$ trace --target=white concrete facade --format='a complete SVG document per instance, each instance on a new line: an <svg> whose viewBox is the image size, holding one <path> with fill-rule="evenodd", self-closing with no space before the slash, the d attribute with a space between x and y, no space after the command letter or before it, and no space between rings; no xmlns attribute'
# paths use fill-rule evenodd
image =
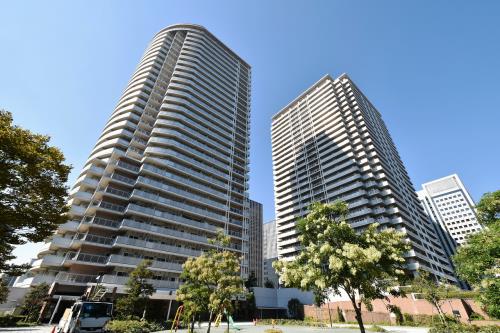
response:
<svg viewBox="0 0 500 333"><path fill-rule="evenodd" d="M361 229L376 222L383 228L392 227L405 233L412 247L406 255L408 271L414 274L420 268L438 277L456 282L453 269L432 224L425 215L408 175L390 135L380 114L345 73L335 80L327 74L274 116L272 120L272 143L275 208L279 258L292 259L300 250L295 224L297 220L307 214L309 205L314 202L330 202L342 200L348 203L350 210L348 220L354 228Z"/></svg>
<svg viewBox="0 0 500 333"><path fill-rule="evenodd" d="M272 266L273 262L278 259L277 242L276 225L275 221L271 221L263 225L263 281L266 282L266 280L271 281L276 289L279 285L279 277L275 270Z"/></svg>
<svg viewBox="0 0 500 333"><path fill-rule="evenodd" d="M151 259L155 277L152 281L157 290L171 295L178 288L183 262L190 257L197 256L212 246L206 239L214 237L217 230L221 229L231 236L230 248L243 256L241 276L246 277L248 273L248 231L249 209L248 186L250 97L251 67L202 26L180 24L165 28L154 36L70 193L70 218L45 245L29 274L17 283L32 285L35 281L56 282L61 292L76 293L76 288L84 288L100 274L104 285L117 286L122 289L129 273L144 259Z"/></svg>
<svg viewBox="0 0 500 333"><path fill-rule="evenodd" d="M428 215L435 224L437 229L447 246L447 250L450 256L454 254L458 246L466 242L468 235L481 231L482 227L477 218L474 202L457 174L453 174L442 178L428 182L422 185L422 190L417 192L422 205Z"/></svg>

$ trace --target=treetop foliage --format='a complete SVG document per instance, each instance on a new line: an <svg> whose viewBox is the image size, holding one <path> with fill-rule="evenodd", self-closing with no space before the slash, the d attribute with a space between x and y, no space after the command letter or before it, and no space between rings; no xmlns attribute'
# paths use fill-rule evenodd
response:
<svg viewBox="0 0 500 333"><path fill-rule="evenodd" d="M237 254L227 249L230 243L230 237L224 234L223 230L219 230L215 238L209 241L215 247L196 257L190 258L184 263L181 277L184 281L177 292L177 300L183 302L186 316L189 320L196 314L208 310L210 313L209 323L213 319L212 314L216 314L220 312L224 309L229 313L233 311L233 306L232 302L236 295L244 295L243 281L240 276L240 259Z"/></svg>
<svg viewBox="0 0 500 333"><path fill-rule="evenodd" d="M476 207L479 222L484 225L487 226L500 223L500 190L490 193L485 193Z"/></svg>
<svg viewBox="0 0 500 333"><path fill-rule="evenodd" d="M482 231L471 235L467 238L467 242L459 247L453 258L459 277L465 280L473 286L475 290L479 291L479 295L477 299L482 303L488 313L496 318L500 318L500 230L500 190L492 193L486 193L481 199L477 206L478 219L485 227Z"/></svg>
<svg viewBox="0 0 500 333"><path fill-rule="evenodd" d="M19 274L24 267L6 265L6 262L14 258L11 253L14 246L28 242L40 242L51 235L58 225L65 222L68 209L66 205L67 188L65 184L71 167L64 164L64 156L58 148L49 145L50 137L37 134L12 124L13 120L11 113L0 109L0 272L7 272L11 274Z"/></svg>
<svg viewBox="0 0 500 333"><path fill-rule="evenodd" d="M404 255L410 248L404 238L404 234L388 228L384 229L373 223L358 233L346 221L348 210L347 204L341 201L329 204L315 203L310 206L310 213L303 219L298 222L297 227L300 234L301 250L293 261L278 260L273 264L285 285L299 288L303 290L313 290L320 294L330 290L340 295L342 291L348 294L355 309L359 314L358 322L363 333L360 310L362 301L370 309L372 299L382 298L389 292L395 295L399 294L398 289L394 287L401 284L405 277L404 268L405 262Z"/></svg>

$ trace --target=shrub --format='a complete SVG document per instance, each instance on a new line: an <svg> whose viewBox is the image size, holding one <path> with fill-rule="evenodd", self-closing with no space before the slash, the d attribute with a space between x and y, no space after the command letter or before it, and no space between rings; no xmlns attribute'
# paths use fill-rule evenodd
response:
<svg viewBox="0 0 500 333"><path fill-rule="evenodd" d="M470 320L484 320L484 317L481 315L475 312L473 312L470 316Z"/></svg>
<svg viewBox="0 0 500 333"><path fill-rule="evenodd" d="M288 310L290 317L290 318L294 319L303 320L304 318L304 308L302 303L297 298L293 298L288 301Z"/></svg>
<svg viewBox="0 0 500 333"><path fill-rule="evenodd" d="M158 331L165 329L159 324L152 322L133 320L111 320L106 326L106 330L115 333L146 333Z"/></svg>
<svg viewBox="0 0 500 333"><path fill-rule="evenodd" d="M426 327L433 326L433 324L441 322L441 318L437 315L413 315L405 313L403 315L403 322L400 324L407 326L424 326ZM456 320L455 318L447 317L447 320L451 322L455 322Z"/></svg>
<svg viewBox="0 0 500 333"><path fill-rule="evenodd" d="M377 325L372 325L368 330L372 332L386 332L388 331L383 328Z"/></svg>
<svg viewBox="0 0 500 333"><path fill-rule="evenodd" d="M3 316L0 316L0 327L13 327L17 326L17 322L21 321L25 319L25 316L13 315L7 315Z"/></svg>
<svg viewBox="0 0 500 333"><path fill-rule="evenodd" d="M456 322L448 322L446 327L443 323L437 323L430 328L429 333L500 333L500 326L484 326L480 327L473 325L467 325Z"/></svg>
<svg viewBox="0 0 500 333"><path fill-rule="evenodd" d="M344 322L346 321L343 314L342 310L338 307L337 308L338 321L340 322Z"/></svg>

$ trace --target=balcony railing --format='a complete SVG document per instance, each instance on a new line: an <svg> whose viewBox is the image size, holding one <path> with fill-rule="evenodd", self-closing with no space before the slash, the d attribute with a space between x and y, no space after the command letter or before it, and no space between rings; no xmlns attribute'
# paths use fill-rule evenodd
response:
<svg viewBox="0 0 500 333"><path fill-rule="evenodd" d="M117 165L131 171L138 172L140 168L139 167L134 165L120 160L120 161L117 162Z"/></svg>
<svg viewBox="0 0 500 333"><path fill-rule="evenodd" d="M151 208L145 207L135 204L128 204L127 210L137 211L138 212L149 215L149 216L161 218L178 223L202 229L207 229L212 231L216 231L220 228L208 223L199 222L177 215L167 212Z"/></svg>
<svg viewBox="0 0 500 333"><path fill-rule="evenodd" d="M132 195L137 195L137 196L145 198L171 206L179 208L189 212L193 212L198 214L202 216L208 216L217 220L222 221L227 221L227 217L213 212L190 205L173 200L162 197L158 195L147 192L140 190L135 189Z"/></svg>
<svg viewBox="0 0 500 333"><path fill-rule="evenodd" d="M84 253L71 251L66 254L65 260L74 261L78 261L91 263L100 264L106 264L108 258L107 256L90 254L88 253Z"/></svg>
<svg viewBox="0 0 500 333"><path fill-rule="evenodd" d="M125 198L129 198L129 197L131 193L132 192L120 190L115 188L111 187L108 186L105 191L107 193L108 193Z"/></svg>
<svg viewBox="0 0 500 333"><path fill-rule="evenodd" d="M187 184L193 187L212 194L216 195L221 198L227 199L227 194L214 189L196 182L184 177L179 176L148 164L144 164L142 169L148 170L158 175L172 179L176 180L182 183Z"/></svg>
<svg viewBox="0 0 500 333"><path fill-rule="evenodd" d="M118 212L122 212L125 210L126 206L119 205L111 203L105 201L101 201L95 206L106 209L111 210Z"/></svg>
<svg viewBox="0 0 500 333"><path fill-rule="evenodd" d="M199 256L203 251L196 250L158 243L137 239L130 238L123 236L116 237L115 245L121 245L138 247L145 250L149 249L159 251L190 256Z"/></svg>
<svg viewBox="0 0 500 333"><path fill-rule="evenodd" d="M181 240L187 239L203 243L208 243L207 237L200 236L178 231L156 226L143 223L127 219L123 219L121 226L124 227L128 227L136 229L143 231L148 231L155 234L165 235L180 239Z"/></svg>
<svg viewBox="0 0 500 333"><path fill-rule="evenodd" d="M100 244L103 245L112 245L114 241L114 238L109 237L105 237L87 233L83 234L79 233L74 236L74 240L78 240L83 241Z"/></svg>
<svg viewBox="0 0 500 333"><path fill-rule="evenodd" d="M86 216L82 222L82 223L86 223L95 224L111 228L118 228L120 224L120 221L108 219L100 217L90 217Z"/></svg>
<svg viewBox="0 0 500 333"><path fill-rule="evenodd" d="M137 178L139 182L145 183L169 192L177 194L190 199L199 201L224 210L228 209L226 205L203 197L199 195L183 190L173 186L167 185L163 183L146 178L146 177L141 176Z"/></svg>
<svg viewBox="0 0 500 333"><path fill-rule="evenodd" d="M174 169L179 170L188 174L189 175L203 179L208 181L212 184L213 184L217 185L226 189L228 188L227 184L221 181L208 176L193 169L184 166L175 162L168 160L161 160L161 163L176 168Z"/></svg>
<svg viewBox="0 0 500 333"><path fill-rule="evenodd" d="M92 275L80 274L64 272L60 272L55 276L55 281L60 283L81 284L86 284L90 282L96 282L97 275Z"/></svg>
<svg viewBox="0 0 500 333"><path fill-rule="evenodd" d="M117 264L121 264L131 266L136 266L141 263L145 259L140 258L118 255L114 254L110 256L108 263L110 265ZM181 272L182 270L182 264L169 262L165 262L153 260L150 268L154 269L158 269L174 271Z"/></svg>
<svg viewBox="0 0 500 333"><path fill-rule="evenodd" d="M179 283L175 281L158 280L150 279L146 279L147 282L152 284L155 288L162 289L162 288L167 289L176 289L179 287ZM104 275L102 279L102 283L108 284L125 285L127 282L129 278L125 276L108 275Z"/></svg>

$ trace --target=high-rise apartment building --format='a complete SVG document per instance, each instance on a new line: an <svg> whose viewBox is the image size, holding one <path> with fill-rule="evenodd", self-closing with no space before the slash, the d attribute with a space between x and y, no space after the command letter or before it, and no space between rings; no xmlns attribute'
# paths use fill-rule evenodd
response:
<svg viewBox="0 0 500 333"><path fill-rule="evenodd" d="M279 277L276 271L272 265L274 261L278 260L277 239L276 229L276 225L275 221L271 221L263 225L263 282L270 281L276 289L279 284Z"/></svg>
<svg viewBox="0 0 500 333"><path fill-rule="evenodd" d="M346 74L334 79L327 75L295 99L272 118L272 147L276 219L279 257L286 259L293 258L300 250L300 244L297 238L296 221L307 214L309 205L313 202L331 202L341 199L349 204L348 222L357 230L375 222L380 224L381 228L392 227L405 232L413 249L406 254L408 271L413 273L418 269L423 269L438 277L445 278L452 282L456 282L453 270L431 221L426 217L401 159L380 114Z"/></svg>
<svg viewBox="0 0 500 333"><path fill-rule="evenodd" d="M263 230L262 228L263 224L263 207L261 203L251 200L250 201L248 235L248 268L249 276L253 273L256 280L256 286L261 287L263 282L262 271L262 252Z"/></svg>
<svg viewBox="0 0 500 333"><path fill-rule="evenodd" d="M478 231L482 230L482 226L478 222L475 210L475 205L470 195L457 174L453 174L439 179L428 182L422 185L423 189L417 192L419 198L426 212L435 224L435 226L446 247L447 252L450 256L454 254L457 246L466 242L467 236Z"/></svg>
<svg viewBox="0 0 500 333"><path fill-rule="evenodd" d="M34 264L26 283L57 282L56 294L79 295L98 275L103 286L117 287L117 292L123 292L128 274L144 259L150 259L155 276L152 282L158 291L153 297L175 298L174 290L179 286L183 261L190 257L197 256L213 246L206 240L214 237L217 230L222 229L231 237L230 248L245 257L242 263L242 276L248 275L248 225L249 221L248 178L250 96L250 66L206 29L198 25L182 24L167 27L154 36L70 193L70 220L58 228L57 232L45 245Z"/></svg>

